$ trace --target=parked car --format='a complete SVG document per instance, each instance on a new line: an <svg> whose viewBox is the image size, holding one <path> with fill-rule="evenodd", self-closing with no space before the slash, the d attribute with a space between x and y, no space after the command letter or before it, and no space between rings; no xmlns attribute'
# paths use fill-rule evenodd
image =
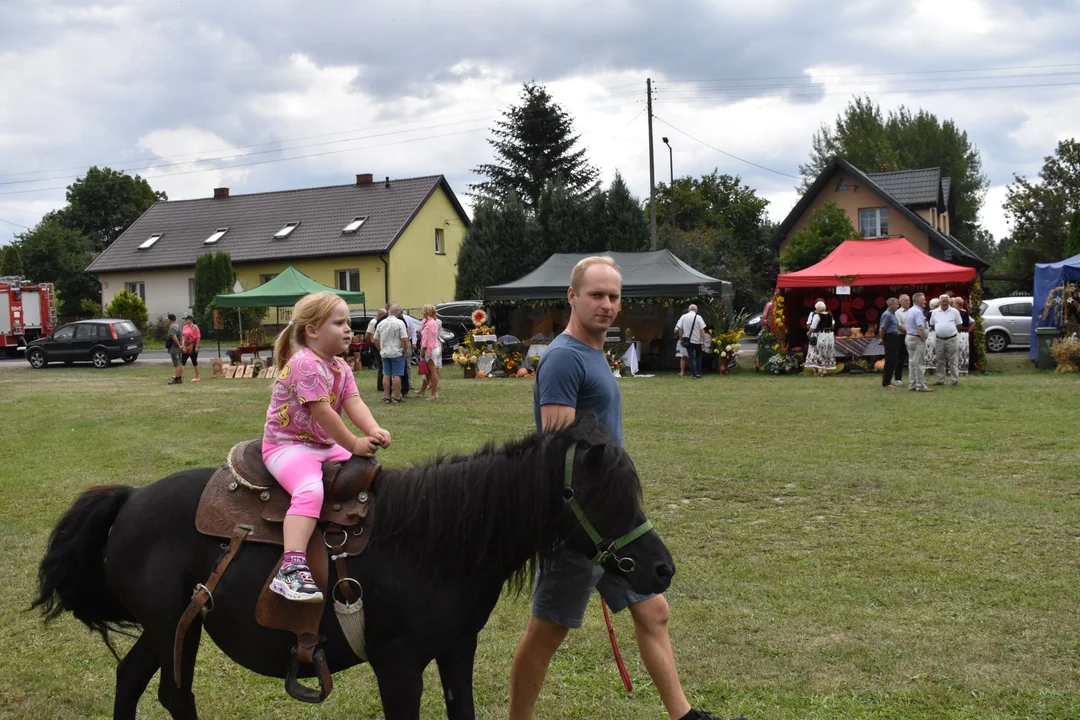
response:
<svg viewBox="0 0 1080 720"><path fill-rule="evenodd" d="M748 319L744 327L744 333L746 336L757 337L761 332L763 325L763 313L757 313Z"/></svg>
<svg viewBox="0 0 1080 720"><path fill-rule="evenodd" d="M133 322L121 319L97 319L74 322L57 328L52 334L30 342L27 347L26 358L32 367L39 369L52 362L62 362L66 364L89 361L97 368L107 368L113 360L121 359L127 363L134 362L143 350L143 338Z"/></svg>
<svg viewBox="0 0 1080 720"><path fill-rule="evenodd" d="M1033 299L1030 295L990 299L984 301L980 307L987 350L991 352L1003 352L1010 346L1031 347L1031 322L1033 307Z"/></svg>
<svg viewBox="0 0 1080 720"><path fill-rule="evenodd" d="M443 331L440 337L443 344L444 353L444 359L451 357L454 349L463 342L465 336L473 327L471 315L477 309L482 307L482 303L478 301L454 301L436 305L436 317L442 321Z"/></svg>

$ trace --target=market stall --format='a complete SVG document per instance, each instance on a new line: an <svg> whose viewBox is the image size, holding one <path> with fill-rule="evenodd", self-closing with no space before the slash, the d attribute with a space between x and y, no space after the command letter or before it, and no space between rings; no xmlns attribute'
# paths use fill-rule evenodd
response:
<svg viewBox="0 0 1080 720"><path fill-rule="evenodd" d="M696 302L707 321L714 305L730 316L733 293L731 283L705 275L684 262L668 250L634 253L612 252L602 254L613 257L623 276L623 307L609 340L620 345L616 360L631 368L644 365L652 369L667 367L674 363L675 349L674 324L689 303ZM564 329L569 319L567 292L572 269L586 254L559 253L553 255L535 270L513 282L484 288L484 304L493 314L501 331L523 338L545 335L554 336Z"/></svg>
<svg viewBox="0 0 1080 720"><path fill-rule="evenodd" d="M779 274L776 295L783 298L783 324L786 329L786 344L795 350L805 349L807 341L806 321L818 299L822 300L835 320L837 356L867 364L885 353L877 337L880 316L886 309L886 298L921 292L929 299L942 294L959 295L970 300L976 269L952 264L932 257L920 251L904 238L885 239L845 241L819 263L799 271Z"/></svg>
<svg viewBox="0 0 1080 720"><path fill-rule="evenodd" d="M1080 255L1075 256L1055 263L1038 263L1035 267L1032 326L1031 359L1036 359L1037 353L1036 329L1041 327L1060 328L1065 335L1076 333L1080 327Z"/></svg>

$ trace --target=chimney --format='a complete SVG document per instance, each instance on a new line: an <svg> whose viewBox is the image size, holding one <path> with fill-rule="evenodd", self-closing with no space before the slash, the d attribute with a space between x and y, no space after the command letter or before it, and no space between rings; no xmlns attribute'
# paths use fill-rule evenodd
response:
<svg viewBox="0 0 1080 720"><path fill-rule="evenodd" d="M389 176L386 176L385 181L385 187L386 189L390 189L390 180Z"/></svg>
<svg viewBox="0 0 1080 720"><path fill-rule="evenodd" d="M359 187L359 185L368 185L373 183L373 174L369 173L363 174L356 174L356 183Z"/></svg>
<svg viewBox="0 0 1080 720"><path fill-rule="evenodd" d="M229 197L229 187L222 187L220 188L214 188L214 199L224 199Z"/></svg>

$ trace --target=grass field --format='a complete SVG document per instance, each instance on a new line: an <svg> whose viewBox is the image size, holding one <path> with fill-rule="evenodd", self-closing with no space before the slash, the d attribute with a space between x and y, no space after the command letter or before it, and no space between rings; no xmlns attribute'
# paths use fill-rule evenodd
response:
<svg viewBox="0 0 1080 720"><path fill-rule="evenodd" d="M742 714L754 719L851 718L1080 718L1080 498L1075 415L1080 376L1034 374L1017 361L1012 371L965 379L962 386L927 394L881 391L878 377L764 377L745 371L695 382L674 377L621 380L627 444L644 479L646 510L677 559L678 573L670 590L673 639L690 700L723 716ZM27 719L110 717L115 664L103 644L69 616L45 628L27 608L49 529L82 489L97 483L145 484L181 468L216 465L235 441L261 434L269 381L212 381L167 387L168 369L136 366L99 371L86 367L32 371L24 365L0 370L0 575L5 585L0 617L0 718ZM440 401L373 408L396 441L382 459L388 467L422 461L440 451L470 451L486 440L522 436L532 426L530 380L465 381L450 367ZM629 617L616 616L616 627L636 688L630 696L621 687L596 602L583 629L557 654L539 708L540 718L662 718L662 708L635 651ZM203 718L379 718L374 676L366 665L337 675L334 695L317 708L287 699L280 680L262 678L229 663L210 642L203 643L194 687ZM510 658L529 611L526 597L506 597L480 637L475 685L480 718L505 718ZM434 667L427 674L423 717L444 716ZM153 682L141 705L142 717L163 718ZM371 399L372 373L359 375L362 395Z"/></svg>

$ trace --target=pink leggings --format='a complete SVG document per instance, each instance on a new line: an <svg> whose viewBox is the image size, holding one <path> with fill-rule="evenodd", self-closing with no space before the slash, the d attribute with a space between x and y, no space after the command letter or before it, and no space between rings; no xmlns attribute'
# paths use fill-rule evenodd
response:
<svg viewBox="0 0 1080 720"><path fill-rule="evenodd" d="M352 455L349 451L336 444L326 448L316 448L301 444L274 445L263 441L262 452L264 464L277 481L291 495L291 502L288 514L316 518L320 516L324 497L322 477L322 463L348 460Z"/></svg>

